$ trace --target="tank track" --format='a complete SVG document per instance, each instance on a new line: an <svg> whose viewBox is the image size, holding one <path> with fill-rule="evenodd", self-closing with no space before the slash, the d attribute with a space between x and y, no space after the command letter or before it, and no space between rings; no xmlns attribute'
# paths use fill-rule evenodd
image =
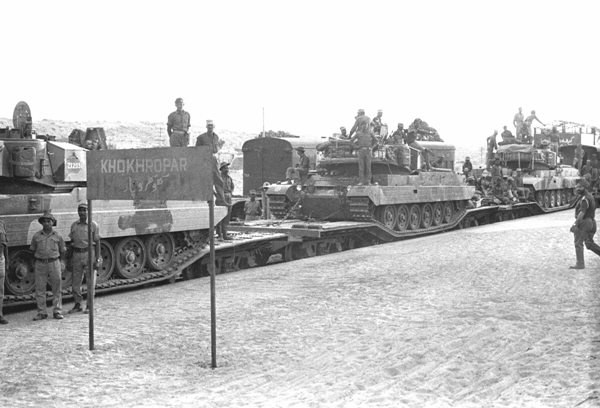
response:
<svg viewBox="0 0 600 408"><path fill-rule="evenodd" d="M276 218L281 219L285 218L288 214L290 205L289 201L286 196L269 196L269 209L271 216Z"/></svg>
<svg viewBox="0 0 600 408"><path fill-rule="evenodd" d="M353 198L349 200L349 205L352 218L355 221L370 222L376 223L380 229L384 230L388 235L398 239L420 236L449 230L459 225L460 221L465 217L467 210L464 206L460 209L454 212L451 220L447 223L436 226L432 226L428 228L423 228L400 231L392 230L375 218L368 198Z"/></svg>

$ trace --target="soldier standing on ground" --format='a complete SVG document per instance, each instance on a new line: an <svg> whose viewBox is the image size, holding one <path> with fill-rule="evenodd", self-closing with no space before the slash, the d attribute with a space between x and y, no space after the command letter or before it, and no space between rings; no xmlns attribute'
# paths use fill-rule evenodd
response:
<svg viewBox="0 0 600 408"><path fill-rule="evenodd" d="M524 122L524 116L522 112L522 108L520 106L518 112L514 115L513 122L514 127L515 125L516 131L516 137L518 141L522 141L522 130Z"/></svg>
<svg viewBox="0 0 600 408"><path fill-rule="evenodd" d="M585 269L583 245L589 250L600 256L600 247L592 240L596 231L595 212L595 201L589 191L590 187L589 183L584 179L577 181L576 189L578 194L581 198L576 206L575 213L576 220L570 230L574 235L574 240L576 256L576 265L570 267L570 269Z"/></svg>
<svg viewBox="0 0 600 408"><path fill-rule="evenodd" d="M358 146L357 154L358 158L359 181L359 185L370 184L372 175L371 172L372 147L376 140L370 131L370 118L365 115L364 109L359 109L353 126L350 132L349 136L352 142L356 142ZM356 136L352 136L356 133Z"/></svg>
<svg viewBox="0 0 600 408"><path fill-rule="evenodd" d="M175 103L177 110L168 115L167 132L169 136L170 147L187 147L189 143L190 114L182 109L184 104L182 98L176 98Z"/></svg>
<svg viewBox="0 0 600 408"><path fill-rule="evenodd" d="M230 240L228 233L228 227L231 214L232 204L232 194L234 189L234 185L233 180L229 175L229 163L224 162L220 164L219 169L221 173L221 177L223 181L224 197L224 201L226 206L228 207L227 214L223 220L219 224L217 229L217 233L218 237L224 240Z"/></svg>
<svg viewBox="0 0 600 408"><path fill-rule="evenodd" d="M244 207L245 221L251 221L259 219L262 212L261 203L255 199L257 194L255 190L250 190L249 195L250 193L250 200L245 202Z"/></svg>
<svg viewBox="0 0 600 408"><path fill-rule="evenodd" d="M225 205L224 184L218 166L217 158L216 156L220 148L218 135L214 131L214 124L212 120L206 120L206 126L207 132L204 133L198 136L196 142L196 146L206 146L210 147L213 157L211 161L211 164L213 176L213 183L216 194L216 205Z"/></svg>
<svg viewBox="0 0 600 408"><path fill-rule="evenodd" d="M53 227L58 223L50 211L46 211L37 221L44 227L33 235L30 250L34 253L35 263L35 280L37 307L37 314L33 320L35 321L45 319L48 317L46 306L46 289L47 283L50 283L53 296L53 317L56 319L63 319L61 312L62 304L61 281L61 274L64 269L64 258L66 250L64 239L57 232L53 231Z"/></svg>
<svg viewBox="0 0 600 408"><path fill-rule="evenodd" d="M72 251L73 251L71 263L72 273L72 290L75 303L73 308L68 313L70 314L82 311L81 303L82 299L81 287L85 270L87 280L91 279L90 269L88 266L88 221L87 204L79 204L78 209L79 221L74 222L71 226L69 237L71 239ZM97 267L100 261L100 239L97 222L92 221L93 257L95 261L94 267ZM89 310L90 298L88 293L86 312Z"/></svg>
<svg viewBox="0 0 600 408"><path fill-rule="evenodd" d="M4 222L0 221L0 324L9 324L8 320L3 316L2 310L3 306L4 290L4 284L6 267L7 251L7 241Z"/></svg>

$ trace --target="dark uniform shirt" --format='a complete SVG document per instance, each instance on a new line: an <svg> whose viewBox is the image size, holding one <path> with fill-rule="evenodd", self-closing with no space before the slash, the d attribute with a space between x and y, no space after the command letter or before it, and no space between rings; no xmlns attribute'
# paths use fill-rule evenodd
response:
<svg viewBox="0 0 600 408"><path fill-rule="evenodd" d="M584 195L581 200L577 203L575 211L577 217L583 212L583 219L589 219L587 218L595 219L595 208L596 208L594 199L590 193L586 191Z"/></svg>
<svg viewBox="0 0 600 408"><path fill-rule="evenodd" d="M225 194L229 194L231 195L234 189L234 186L233 179L228 175L221 173L221 176L223 180L223 189Z"/></svg>
<svg viewBox="0 0 600 408"><path fill-rule="evenodd" d="M71 240L73 247L81 249L84 249L88 247L88 226L87 222L83 223L80 221L75 221L71 226L69 237ZM96 242L100 240L98 229L98 224L93 220L92 225L93 242Z"/></svg>
<svg viewBox="0 0 600 408"><path fill-rule="evenodd" d="M38 259L44 259L57 258L65 252L65 243L63 238L54 230L47 235L42 229L34 234L31 244L30 249L34 253L34 257Z"/></svg>
<svg viewBox="0 0 600 408"><path fill-rule="evenodd" d="M310 165L310 159L304 154L303 154L299 156L299 168L306 173L308 173Z"/></svg>
<svg viewBox="0 0 600 408"><path fill-rule="evenodd" d="M365 115L361 115L356 118L355 123L352 128L350 132L351 138L356 132L357 145L360 147L371 147L373 137L370 132L369 128L370 124L370 118Z"/></svg>
<svg viewBox="0 0 600 408"><path fill-rule="evenodd" d="M190 114L183 110L181 112L176 110L169 115L167 124L168 128L170 128L175 131L179 131L188 132L190 125Z"/></svg>
<svg viewBox="0 0 600 408"><path fill-rule="evenodd" d="M213 132L214 133L210 134L206 132L202 134L197 137L196 146L210 146L212 149L212 153L215 154L219 151L219 139L217 134Z"/></svg>

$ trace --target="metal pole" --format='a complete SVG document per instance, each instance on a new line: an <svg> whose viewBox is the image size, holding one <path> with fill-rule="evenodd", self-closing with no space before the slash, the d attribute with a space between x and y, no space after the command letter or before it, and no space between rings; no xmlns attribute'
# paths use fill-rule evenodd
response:
<svg viewBox="0 0 600 408"><path fill-rule="evenodd" d="M214 197L209 202L209 234L210 256L209 268L210 270L210 292L211 314L211 366L213 369L217 367L216 356L216 308L215 285L215 256L214 233Z"/></svg>
<svg viewBox="0 0 600 408"><path fill-rule="evenodd" d="M88 246L87 291L87 307L89 315L89 350L94 350L94 307L95 275L93 271L94 259L94 255L92 225L92 200L88 200ZM101 251L99 247L97 251Z"/></svg>

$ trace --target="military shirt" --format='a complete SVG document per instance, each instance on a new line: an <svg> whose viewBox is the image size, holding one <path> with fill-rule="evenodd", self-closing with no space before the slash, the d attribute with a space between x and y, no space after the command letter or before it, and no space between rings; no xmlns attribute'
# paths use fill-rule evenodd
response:
<svg viewBox="0 0 600 408"><path fill-rule="evenodd" d="M190 114L183 110L181 112L176 110L170 114L169 113L167 126L173 130L177 131L181 131L188 132L190 125Z"/></svg>
<svg viewBox="0 0 600 408"><path fill-rule="evenodd" d="M351 138L356 132L357 143L359 147L370 147L372 144L372 136L369 129L370 125L370 118L365 115L356 116L356 120L350 132Z"/></svg>
<svg viewBox="0 0 600 408"><path fill-rule="evenodd" d="M206 132L198 136L196 142L196 146L208 146L212 148L212 153L215 154L219 151L219 139L217 134L215 133L210 134Z"/></svg>
<svg viewBox="0 0 600 408"><path fill-rule="evenodd" d="M54 230L48 234L41 230L34 234L30 247L30 249L34 254L34 258L41 259L57 258L63 254L64 254L66 249L64 239Z"/></svg>
<svg viewBox="0 0 600 408"><path fill-rule="evenodd" d="M73 247L83 249L88 247L88 222L83 223L79 221L75 221L71 226L69 237L71 240ZM93 241L96 242L100 240L98 229L98 224L93 221L92 226Z"/></svg>
<svg viewBox="0 0 600 408"><path fill-rule="evenodd" d="M299 157L299 160L300 158L299 165L300 169L306 172L308 172L310 165L310 159L304 154Z"/></svg>
<svg viewBox="0 0 600 408"><path fill-rule="evenodd" d="M234 187L233 179L227 174L228 175L221 173L221 176L223 180L223 189L224 193L228 194L232 194Z"/></svg>

